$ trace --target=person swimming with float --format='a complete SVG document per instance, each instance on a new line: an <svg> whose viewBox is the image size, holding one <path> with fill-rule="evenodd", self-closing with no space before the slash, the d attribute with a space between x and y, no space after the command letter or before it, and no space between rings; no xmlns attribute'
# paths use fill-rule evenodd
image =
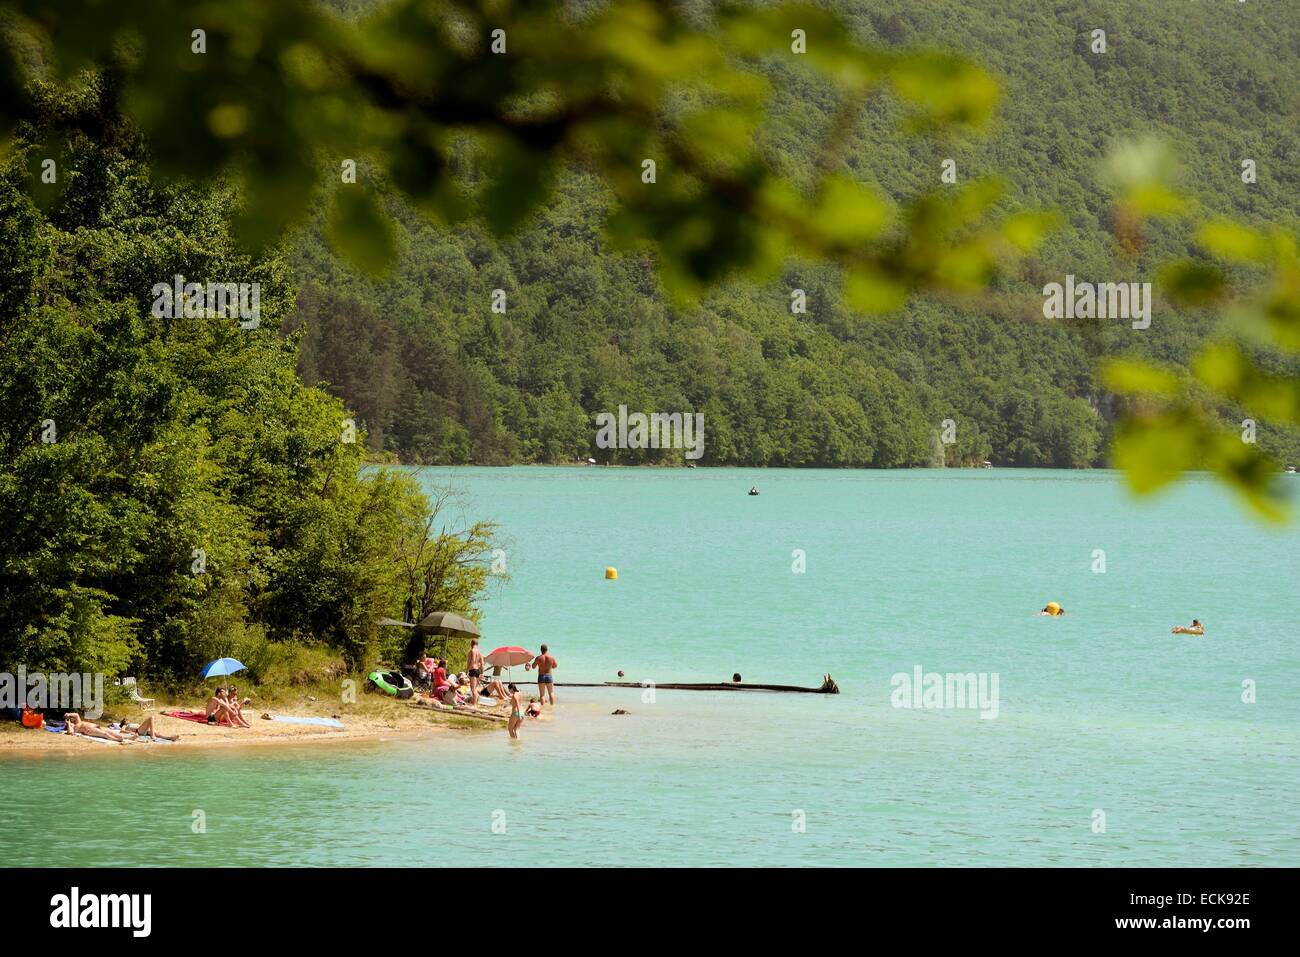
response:
<svg viewBox="0 0 1300 957"><path fill-rule="evenodd" d="M1171 634L1181 634L1197 636L1204 636L1204 625L1197 619L1193 619L1191 626L1174 626L1171 630Z"/></svg>
<svg viewBox="0 0 1300 957"><path fill-rule="evenodd" d="M1047 603L1041 611L1036 614L1042 616L1057 617L1065 614L1064 610L1059 603L1052 601Z"/></svg>

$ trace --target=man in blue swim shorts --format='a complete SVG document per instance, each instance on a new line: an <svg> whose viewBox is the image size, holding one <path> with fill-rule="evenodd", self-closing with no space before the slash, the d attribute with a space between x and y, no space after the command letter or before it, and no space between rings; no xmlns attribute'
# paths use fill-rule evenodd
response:
<svg viewBox="0 0 1300 957"><path fill-rule="evenodd" d="M547 645L541 644L540 653L528 666L535 667L538 672L538 696L540 701L545 701L547 696L551 705L555 705L553 670L559 666L556 659L549 654Z"/></svg>

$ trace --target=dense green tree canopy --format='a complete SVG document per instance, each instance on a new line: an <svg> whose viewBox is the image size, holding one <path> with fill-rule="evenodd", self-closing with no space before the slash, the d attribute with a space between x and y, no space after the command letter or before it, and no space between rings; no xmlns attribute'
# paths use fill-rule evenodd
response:
<svg viewBox="0 0 1300 957"><path fill-rule="evenodd" d="M13 151L0 170L0 226L13 240L0 247L0 444L0 662L56 669L90 669L192 679L203 662L263 639L325 643L358 664L382 650L377 620L396 613L431 559L403 559L404 550L459 557L440 573L427 599L467 613L484 583L492 525L478 525L467 535L439 532L426 499L407 475L363 469L364 431L351 436L352 418L338 400L298 380L296 343L279 329L294 300L283 256L273 250L251 257L231 240L227 214L236 192L224 182L202 188L154 183L139 140L105 111L105 84L93 79L76 95L33 89L34 114L19 128ZM261 291L258 320L161 309L154 286L179 276L257 283ZM97 137L73 132L61 160L65 186L38 210L23 172L31 150L50 130L68 126L99 129Z"/></svg>
<svg viewBox="0 0 1300 957"><path fill-rule="evenodd" d="M1210 467L1263 513L1278 514L1277 460L1300 460L1300 274L1295 215L1300 149L1294 118L1300 24L1266 4L1064 1L1010 9L995 0L901 0L820 6L657 2L192 0L0 0L0 522L0 659L24 654L39 664L183 673L242 634L328 642L357 663L376 651L375 620L413 591L472 610L492 526L434 534L427 502L402 473L362 468L368 450L414 462L681 461L681 452L596 449L593 415L618 409L705 414L704 463L894 466L980 463L1082 467L1116 459L1139 490L1158 489L1189 468ZM1071 277L1087 283L1156 282L1150 323L1045 315L1045 290Z"/></svg>

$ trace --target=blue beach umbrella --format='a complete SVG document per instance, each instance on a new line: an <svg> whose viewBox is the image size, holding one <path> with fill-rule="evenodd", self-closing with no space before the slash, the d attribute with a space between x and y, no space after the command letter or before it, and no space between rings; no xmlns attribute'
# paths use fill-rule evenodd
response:
<svg viewBox="0 0 1300 957"><path fill-rule="evenodd" d="M246 669L244 665L235 659L231 658L219 658L207 664L200 675L204 678L229 676Z"/></svg>

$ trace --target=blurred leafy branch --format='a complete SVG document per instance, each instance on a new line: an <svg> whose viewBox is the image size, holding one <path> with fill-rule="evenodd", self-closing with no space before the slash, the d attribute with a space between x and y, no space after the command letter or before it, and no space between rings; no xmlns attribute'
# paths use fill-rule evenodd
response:
<svg viewBox="0 0 1300 957"><path fill-rule="evenodd" d="M270 243L305 215L323 180L350 157L363 167L356 184L333 190L334 243L358 266L376 271L392 256L392 239L376 181L380 176L436 220L450 224L478 216L501 235L517 228L546 200L559 166L570 162L599 173L619 201L607 230L617 249L653 243L668 293L691 302L706 286L732 274L768 278L792 255L840 262L851 304L866 309L894 309L915 288L976 291L1044 232L1046 217L990 215L1001 189L989 180L896 209L883 195L842 175L824 171L810 193L772 170L755 143L770 85L756 64L764 56L796 59L829 78L849 106L886 89L907 105L911 130L977 128L995 111L999 87L982 69L957 56L864 49L835 16L814 6L718 10L708 30L693 25L673 3L647 0L613 3L584 16L553 0L482 3L399 0L352 24L305 0L154 0L128 5L49 0L5 0L6 61L0 67L6 129L23 120L23 90L28 81L76 83L86 70L101 70L114 81L106 88L142 130L159 171L200 179L233 174L243 186L240 233L254 247ZM795 30L806 36L807 54L792 53ZM654 183L642 181L646 159L656 162Z"/></svg>
<svg viewBox="0 0 1300 957"><path fill-rule="evenodd" d="M1116 357L1102 364L1103 385L1125 400L1125 414L1113 438L1112 458L1137 493L1150 493L1170 484L1186 471L1205 467L1234 489L1258 515L1277 522L1289 516L1286 488L1278 481L1279 464L1261 452L1253 440L1256 424L1250 415L1283 426L1300 427L1300 380L1266 370L1260 358L1276 351L1300 353L1300 258L1295 237L1276 227L1263 229L1225 218L1198 219L1193 201L1175 188L1176 165L1166 148L1153 140L1122 145L1110 157L1110 173L1119 190L1120 242L1141 244L1142 223L1149 218L1184 218L1193 225L1198 255L1168 262L1157 270L1157 285L1172 302L1185 307L1215 309L1222 318L1218 334L1199 349L1186 373L1148 362ZM1225 425L1226 413L1246 413L1239 429Z"/></svg>

